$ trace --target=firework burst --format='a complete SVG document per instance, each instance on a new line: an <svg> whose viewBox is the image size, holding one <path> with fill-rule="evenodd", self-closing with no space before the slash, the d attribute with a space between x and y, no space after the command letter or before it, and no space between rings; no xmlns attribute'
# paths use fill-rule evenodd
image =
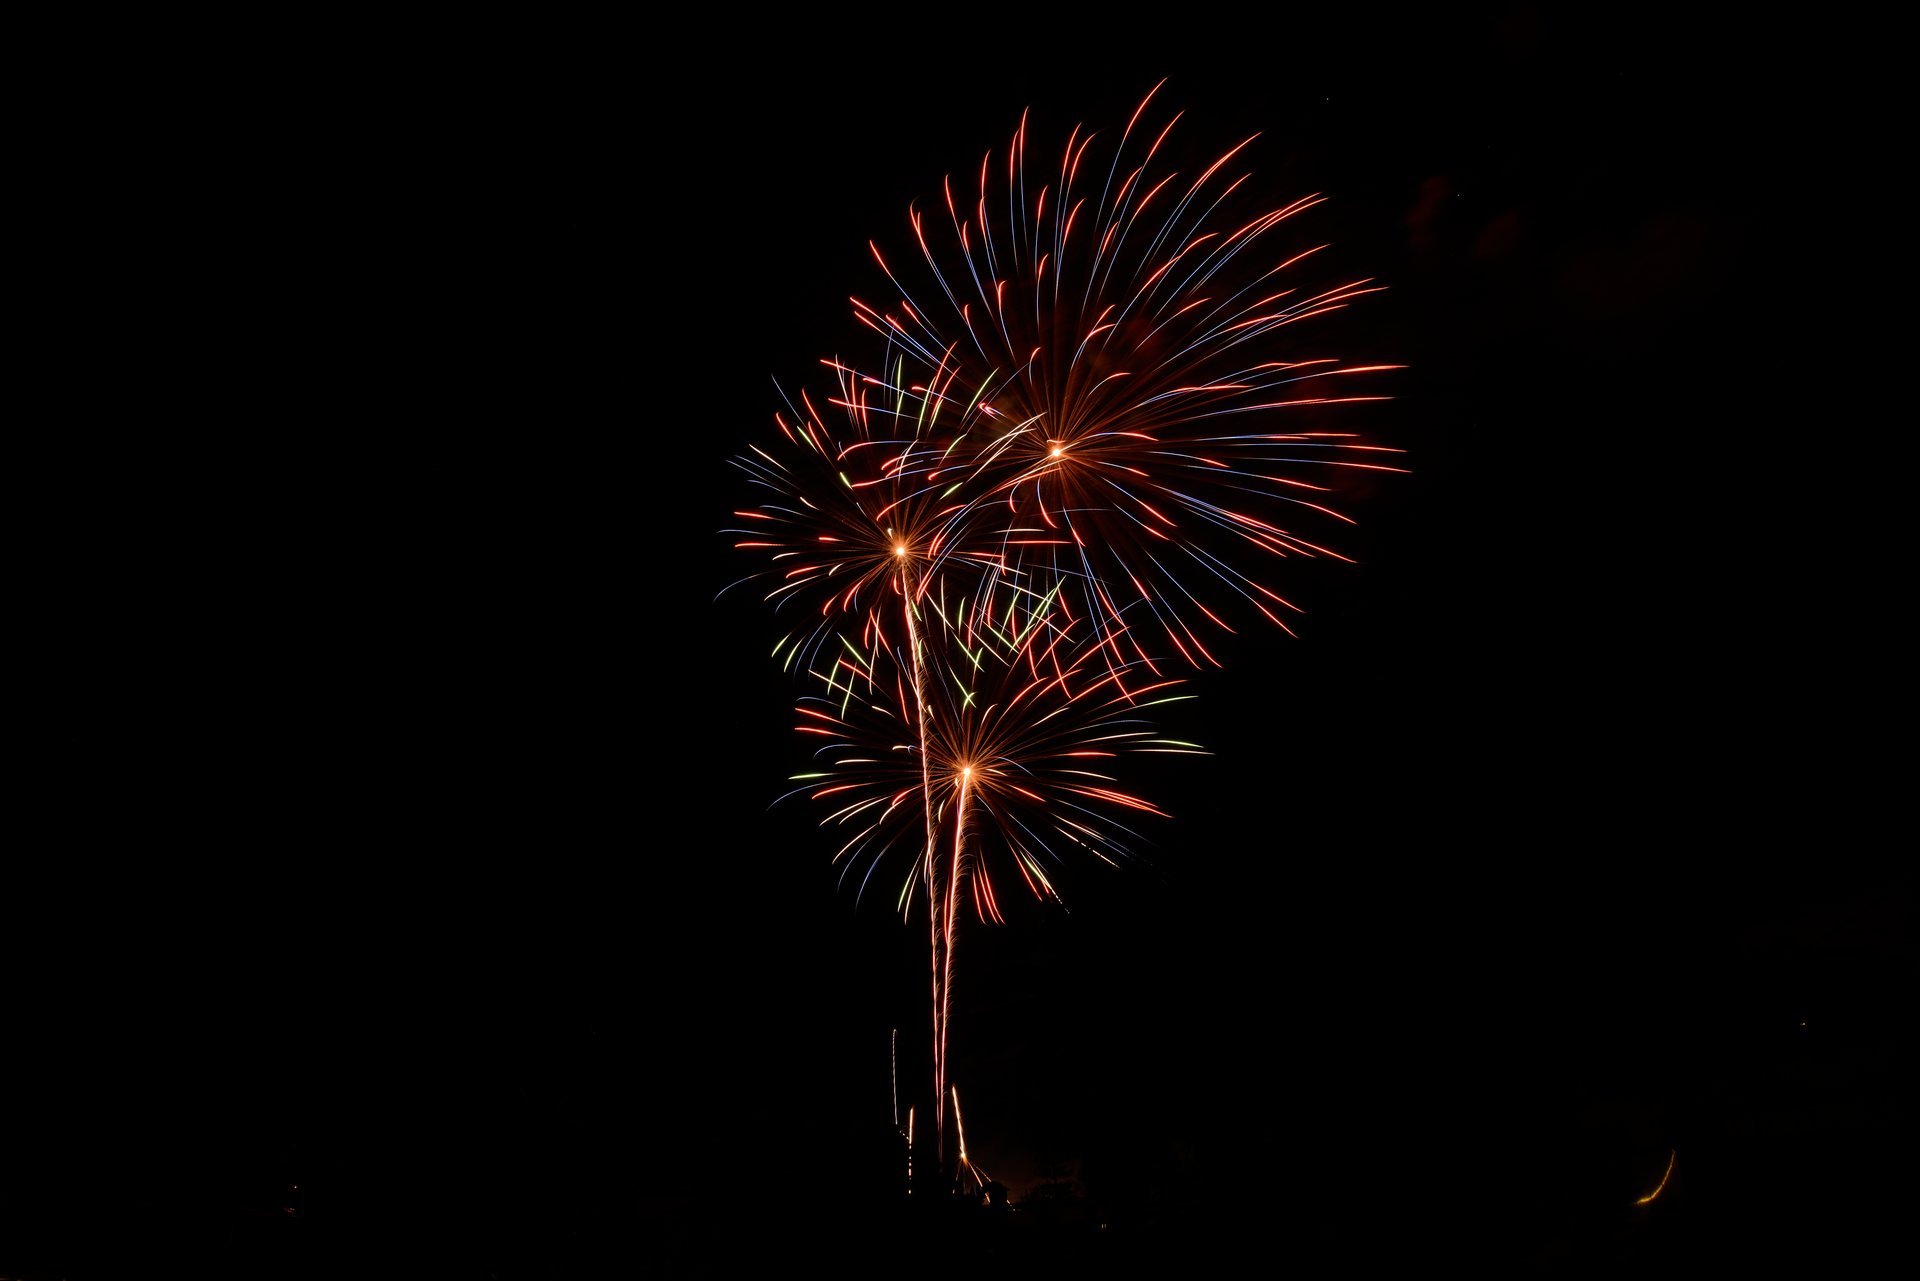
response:
<svg viewBox="0 0 1920 1281"><path fill-rule="evenodd" d="M884 308L853 299L857 319L884 337L898 414L924 421L945 414L950 439L943 455L972 469L974 493L1004 505L1002 563L1041 580L1072 583L1110 643L1148 661L1142 618L1189 664L1216 664L1204 634L1241 606L1284 628L1297 606L1272 583L1275 560L1342 555L1321 531L1353 522L1334 506L1343 471L1398 471L1388 451L1331 424L1334 413L1388 397L1366 388L1393 365L1347 361L1296 342L1297 328L1383 287L1369 279L1303 283L1321 244L1279 242L1297 217L1323 201L1317 195L1248 210L1239 161L1251 138L1228 150L1194 176L1156 169L1174 124L1145 127L1151 92L1104 155L1094 135L1075 128L1054 171L1030 176L1025 116L1001 160L989 152L961 197L949 177L935 215L910 211L914 254L895 260L872 246L896 300Z"/></svg>
<svg viewBox="0 0 1920 1281"><path fill-rule="evenodd" d="M758 504L738 511L737 545L768 559L756 581L793 622L774 652L808 686L798 705L800 732L816 742L816 766L795 780L844 837L833 859L861 896L883 885L904 917L922 902L928 916L936 1136L944 1135L955 942L963 914L998 923L1009 886L1049 900L1070 859L1121 862L1139 842L1133 822L1161 811L1123 786L1115 771L1123 755L1199 750L1156 734L1144 714L1183 693L1162 667L1217 665L1207 634L1249 611L1285 629L1295 606L1274 582L1280 561L1341 555L1320 530L1352 523L1338 507L1343 475L1401 470L1342 423L1355 406L1386 399L1371 387L1392 365L1353 362L1306 345L1306 324L1382 287L1368 279L1306 283L1321 245L1291 240L1296 220L1322 198L1250 207L1240 143L1188 175L1167 164L1173 120L1146 124L1155 87L1108 149L1076 127L1054 167L1031 173L1024 115L1003 157L989 153L966 183L943 183L940 214L909 211L914 250L899 267L873 245L893 300L882 307L854 298L855 316L884 340L873 364L830 360L834 389L818 401L803 392L776 420L779 438L741 458Z"/></svg>
<svg viewBox="0 0 1920 1281"><path fill-rule="evenodd" d="M863 894L878 882L897 889L896 909L908 912L922 883L929 912L936 1091L944 1099L956 946L962 913L1001 924L1003 891L1011 883L1037 898L1058 900L1057 876L1076 854L1117 865L1140 843L1135 820L1164 814L1155 804L1125 789L1113 771L1122 756L1139 753L1199 753L1192 743L1158 735L1145 717L1150 710L1184 697L1175 678L1130 683L1128 671L1106 660L1106 646L1063 608L1057 588L1038 597L1000 583L1001 604L931 595L915 612L917 645L941 659L933 664L885 646L864 654L848 645L810 673L821 691L801 698L797 730L818 740L819 769L798 776L799 791L828 808L824 823L850 831L834 858Z"/></svg>
<svg viewBox="0 0 1920 1281"><path fill-rule="evenodd" d="M791 669L808 670L837 636L870 653L887 646L906 630L908 617L951 566L955 577L987 575L1004 569L1005 533L981 520L982 508L957 492L964 487L949 468L943 479L943 449L935 438L910 429L938 423L904 424L903 398L894 395L891 406L874 406L876 381L835 362L825 362L837 374L837 388L822 410L806 392L775 420L782 442L778 450L758 447L735 461L763 496L759 506L735 512L748 525L731 529L737 547L765 555L773 567L758 577L770 602L803 611L803 622L781 638L774 651Z"/></svg>
<svg viewBox="0 0 1920 1281"><path fill-rule="evenodd" d="M1173 677L1142 682L1102 661L1098 638L1066 612L1057 588L1038 598L1001 586L1009 600L997 606L934 595L920 612L924 646L942 655L941 680L915 699L912 660L897 648L858 652L850 645L811 672L820 690L801 699L798 731L824 740L815 753L822 767L797 779L803 792L832 808L825 821L852 831L834 859L864 894L878 881L899 891L895 906L904 911L921 868L912 855L921 847L919 804L929 802L936 826L971 837L962 877L979 918L1000 922L998 879L984 861L980 832L1033 896L1058 899L1053 878L1075 853L1117 864L1139 841L1127 820L1140 814L1160 814L1154 805L1120 789L1108 771L1121 756L1136 753L1200 751L1191 743L1157 736L1147 717L1152 709L1186 697Z"/></svg>

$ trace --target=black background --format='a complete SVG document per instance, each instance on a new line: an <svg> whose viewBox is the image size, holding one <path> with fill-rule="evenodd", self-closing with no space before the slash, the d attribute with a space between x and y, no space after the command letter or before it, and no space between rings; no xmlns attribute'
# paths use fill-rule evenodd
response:
<svg viewBox="0 0 1920 1281"><path fill-rule="evenodd" d="M165 113L114 116L142 334L120 370L129 410L82 449L52 607L58 709L29 782L38 805L9 858L1 1270L92 1277L126 1264L266 1274L575 1275L582 1250L615 1276L689 1249L725 1264L793 1242L859 1256L890 1173L889 1031L899 1027L903 1090L924 1077L923 928L837 890L817 814L769 805L801 762L769 610L726 585L755 567L718 533L748 491L725 461L768 433L779 393L859 341L844 298L879 291L864 243L907 244L906 208L1004 142L1027 106L1042 156L1078 122L1114 128L1153 83L1199 148L1260 132L1248 166L1277 198L1325 191L1312 232L1390 288L1328 326L1344 354L1410 366L1367 430L1407 451L1411 472L1364 497L1353 566L1311 567L1300 638L1243 630L1182 726L1216 753L1133 781L1170 811L1139 869L1076 878L1072 904L963 934L954 1050L973 1157L1016 1190L1069 1168L1125 1229L1152 1220L1186 1252L1258 1245L1275 1259L1706 1260L1859 1251L1910 1204L1892 1167L1911 1142L1912 912L1893 751L1902 733L1888 563L1896 372L1871 340L1890 267L1878 105L1856 91L1845 47L1708 15L1677 26L1653 11L1462 6L1436 12L1057 26L970 13L857 26L705 17L645 29L256 33L247 57L160 79ZM1679 1159L1660 1219L1628 1210L1673 1152Z"/></svg>

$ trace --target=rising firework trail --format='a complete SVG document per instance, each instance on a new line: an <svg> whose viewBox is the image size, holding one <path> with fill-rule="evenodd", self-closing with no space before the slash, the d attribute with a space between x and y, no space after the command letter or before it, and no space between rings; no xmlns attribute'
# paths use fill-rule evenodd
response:
<svg viewBox="0 0 1920 1281"><path fill-rule="evenodd" d="M984 1190L992 1177L971 1162L967 1152L963 1121L961 1115L958 1089L955 1085L952 1089L952 1100L958 1145L958 1166L961 1176L972 1179L975 1190Z"/></svg>

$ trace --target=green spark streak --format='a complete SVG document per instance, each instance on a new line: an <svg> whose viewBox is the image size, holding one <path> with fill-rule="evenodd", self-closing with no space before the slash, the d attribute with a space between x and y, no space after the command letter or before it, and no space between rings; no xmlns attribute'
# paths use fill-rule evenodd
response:
<svg viewBox="0 0 1920 1281"><path fill-rule="evenodd" d="M799 656L800 647L796 636L790 634L781 639L773 651L774 657L778 658L782 648L786 648L787 652L785 658L781 660L781 670L791 675Z"/></svg>
<svg viewBox="0 0 1920 1281"><path fill-rule="evenodd" d="M987 374L969 402L963 417L971 417L972 413L998 373L997 368Z"/></svg>

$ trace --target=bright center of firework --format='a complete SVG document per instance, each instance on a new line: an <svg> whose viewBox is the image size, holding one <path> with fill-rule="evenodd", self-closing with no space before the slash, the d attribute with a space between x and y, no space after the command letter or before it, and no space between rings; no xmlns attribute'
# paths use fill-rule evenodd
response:
<svg viewBox="0 0 1920 1281"><path fill-rule="evenodd" d="M961 767L962 776L970 778L973 771L972 765L966 764Z"/></svg>
<svg viewBox="0 0 1920 1281"><path fill-rule="evenodd" d="M1050 450L1050 457L1056 459L1060 458L1064 452L1064 447L1058 444L1054 444Z"/></svg>
<svg viewBox="0 0 1920 1281"><path fill-rule="evenodd" d="M894 553L897 558L904 558L907 553L907 546L903 543L897 543L894 548Z"/></svg>

